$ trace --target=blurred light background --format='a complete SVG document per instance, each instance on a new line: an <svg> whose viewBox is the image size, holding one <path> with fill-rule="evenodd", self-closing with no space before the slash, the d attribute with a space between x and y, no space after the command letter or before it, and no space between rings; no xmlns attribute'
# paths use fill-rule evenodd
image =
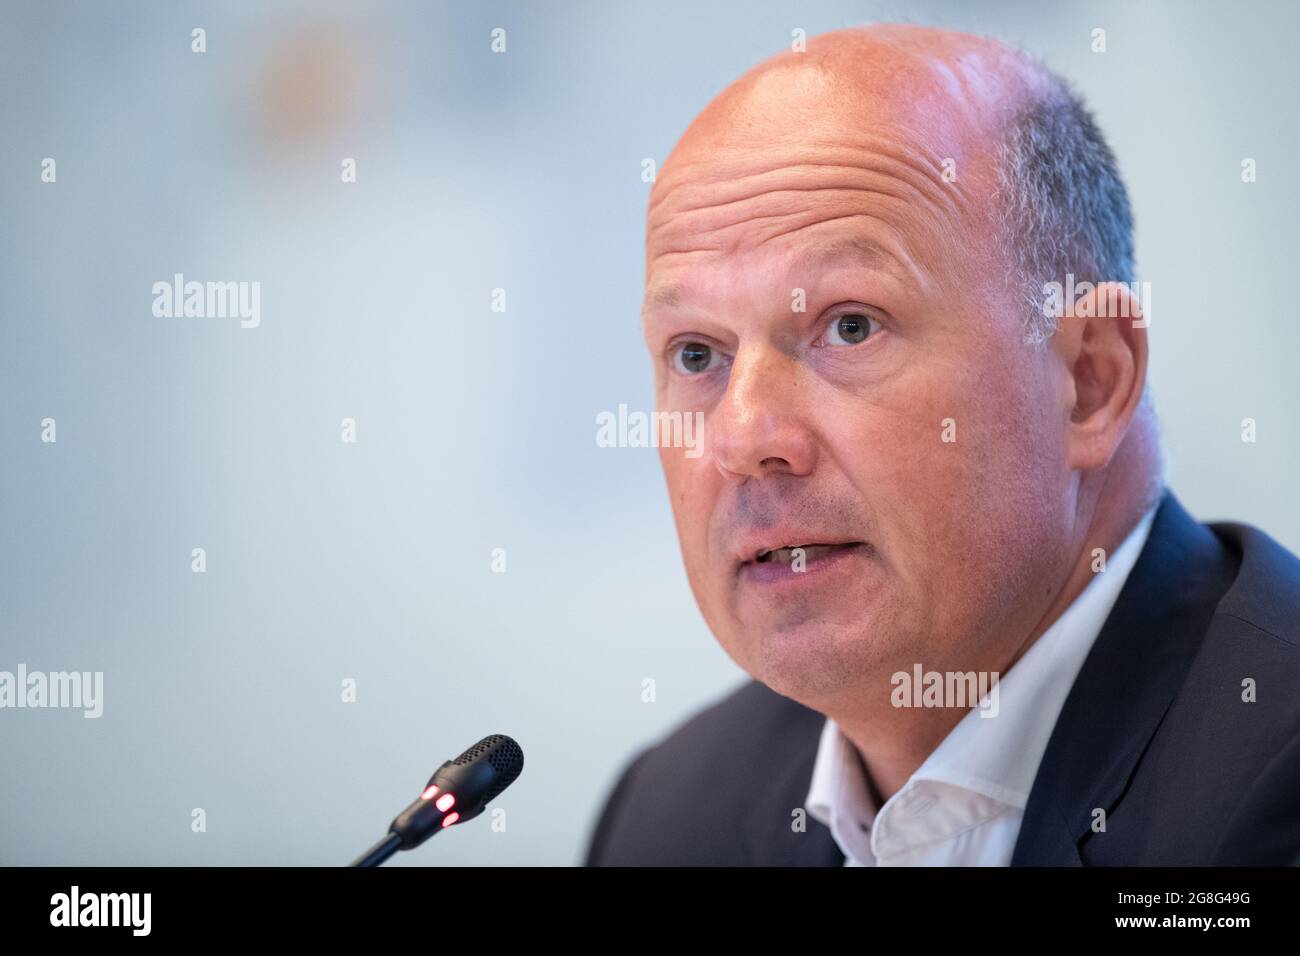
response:
<svg viewBox="0 0 1300 956"><path fill-rule="evenodd" d="M1076 81L1114 145L1136 206L1140 277L1153 283L1152 374L1177 493L1200 519L1245 519L1299 550L1295 276L1298 188L1288 163L1300 150L1293 116L1300 12L1292 3L578 3L6 3L0 9L0 517L0 669L104 671L104 716L92 721L71 710L0 711L0 864L343 864L377 839L437 765L489 732L512 734L528 756L524 775L503 797L505 833L484 822L449 833L392 865L577 863L611 782L633 752L745 679L705 628L688 591L655 450L596 448L595 414L654 400L637 324L643 276L644 157L662 161L693 116L729 82L792 39L871 20L941 24L1018 42ZM190 279L260 281L262 323L153 317L151 284L180 272ZM1258 183L1240 182L1242 158L1258 160ZM39 441L44 417L57 419L57 444ZM57 183L40 182L42 158L57 160ZM1240 441L1244 417L1258 420L1258 442ZM1093 28L1107 30L1107 53L1090 52ZM206 29L207 53L191 53L191 30ZM357 183L340 182L343 158L356 159ZM206 549L208 572L191 573L194 547ZM339 439L345 417L357 419L357 443ZM492 289L507 289L507 312L491 311ZM491 572L492 549L506 549L506 574ZM357 681L356 703L340 701L344 678ZM506 53L489 49L495 27L506 29ZM192 809L206 811L207 832L191 832ZM644 679L656 681L657 701L642 702Z"/></svg>

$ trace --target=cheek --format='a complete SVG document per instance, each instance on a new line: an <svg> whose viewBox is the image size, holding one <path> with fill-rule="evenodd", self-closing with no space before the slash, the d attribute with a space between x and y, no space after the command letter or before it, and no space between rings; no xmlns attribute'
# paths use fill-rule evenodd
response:
<svg viewBox="0 0 1300 956"><path fill-rule="evenodd" d="M693 459L687 458L679 448L660 447L659 455L681 548L688 572L692 572L707 559L707 537L708 520L714 492L709 485L709 477L705 465L708 456Z"/></svg>
<svg viewBox="0 0 1300 956"><path fill-rule="evenodd" d="M683 509L691 506L695 502L692 487L693 476L690 461L684 458L680 450L669 447L659 447L658 454L665 479L674 515L680 515Z"/></svg>
<svg viewBox="0 0 1300 956"><path fill-rule="evenodd" d="M917 368L865 405L862 396L832 419L842 423L832 435L836 454L867 506L884 560L909 590L939 596L963 590L962 580L974 587L988 586L981 572L994 573L1003 556L1037 534L1025 524L1033 513L1051 514L1040 502L1060 493L1056 481L1063 449L1060 431L1054 427L1049 401L1035 377L1004 363L972 361L961 366L946 365L928 370Z"/></svg>
<svg viewBox="0 0 1300 956"><path fill-rule="evenodd" d="M681 455L680 449L660 449L660 457L665 476L683 564L691 592L699 608L716 635L726 633L725 619L720 617L717 609L724 607L727 566L710 546L710 523L722 479L705 455L698 459L688 459Z"/></svg>

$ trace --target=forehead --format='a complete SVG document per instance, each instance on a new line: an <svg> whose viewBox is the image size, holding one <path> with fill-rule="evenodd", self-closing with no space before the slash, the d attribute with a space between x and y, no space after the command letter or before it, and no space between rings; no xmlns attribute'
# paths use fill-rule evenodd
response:
<svg viewBox="0 0 1300 956"><path fill-rule="evenodd" d="M769 293L764 286L775 281L780 287L775 294L782 296L805 280L839 269L874 275L902 287L924 288L930 280L915 264L872 236L870 230L856 230L843 223L830 223L827 228L805 230L792 239L772 243L765 248L734 250L700 255L665 256L646 289L643 311L680 309L702 299L716 298L730 300L755 290L760 297ZM740 275L730 275L727 266L734 262Z"/></svg>
<svg viewBox="0 0 1300 956"><path fill-rule="evenodd" d="M903 287L925 291L954 280L962 260L975 246L976 224L970 220L976 206L971 183L945 179L945 158L893 137L858 133L851 142L794 143L768 149L760 157L723 150L679 165L656 194L649 209L646 251L646 308L678 306L687 296L726 296L731 270L744 270L746 284L776 283L799 287L839 265L864 268Z"/></svg>
<svg viewBox="0 0 1300 956"><path fill-rule="evenodd" d="M787 281L851 256L880 273L913 285L971 279L970 261L988 252L992 196L996 181L988 131L992 92L975 81L985 71L982 61L966 59L957 71L929 54L903 53L871 40L862 49L855 38L851 50L834 48L820 59L782 59L739 80L696 118L668 159L655 184L647 213L646 256L647 306L674 304L692 291L726 282L729 266L763 273L747 281Z"/></svg>

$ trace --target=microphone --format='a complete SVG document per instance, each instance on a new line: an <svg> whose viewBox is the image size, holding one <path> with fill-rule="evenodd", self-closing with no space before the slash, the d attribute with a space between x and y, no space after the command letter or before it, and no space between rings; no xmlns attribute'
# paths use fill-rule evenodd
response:
<svg viewBox="0 0 1300 956"><path fill-rule="evenodd" d="M399 850L413 849L441 830L473 818L481 813L492 800L517 779L523 768L524 759L521 747L510 736L495 734L484 738L453 760L446 761L435 772L419 797L392 821L388 835L351 863L355 867L376 867Z"/></svg>

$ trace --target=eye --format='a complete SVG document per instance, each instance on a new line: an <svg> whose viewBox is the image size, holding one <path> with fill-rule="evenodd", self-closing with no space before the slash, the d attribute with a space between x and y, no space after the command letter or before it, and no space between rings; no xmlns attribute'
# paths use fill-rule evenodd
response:
<svg viewBox="0 0 1300 956"><path fill-rule="evenodd" d="M674 364L677 370L686 374L694 375L706 371L714 364L717 356L709 345L699 342L686 342L676 348L674 356Z"/></svg>
<svg viewBox="0 0 1300 956"><path fill-rule="evenodd" d="M846 312L834 316L829 322L824 336L825 344L836 346L847 346L859 344L880 329L881 325L879 321L864 312Z"/></svg>

